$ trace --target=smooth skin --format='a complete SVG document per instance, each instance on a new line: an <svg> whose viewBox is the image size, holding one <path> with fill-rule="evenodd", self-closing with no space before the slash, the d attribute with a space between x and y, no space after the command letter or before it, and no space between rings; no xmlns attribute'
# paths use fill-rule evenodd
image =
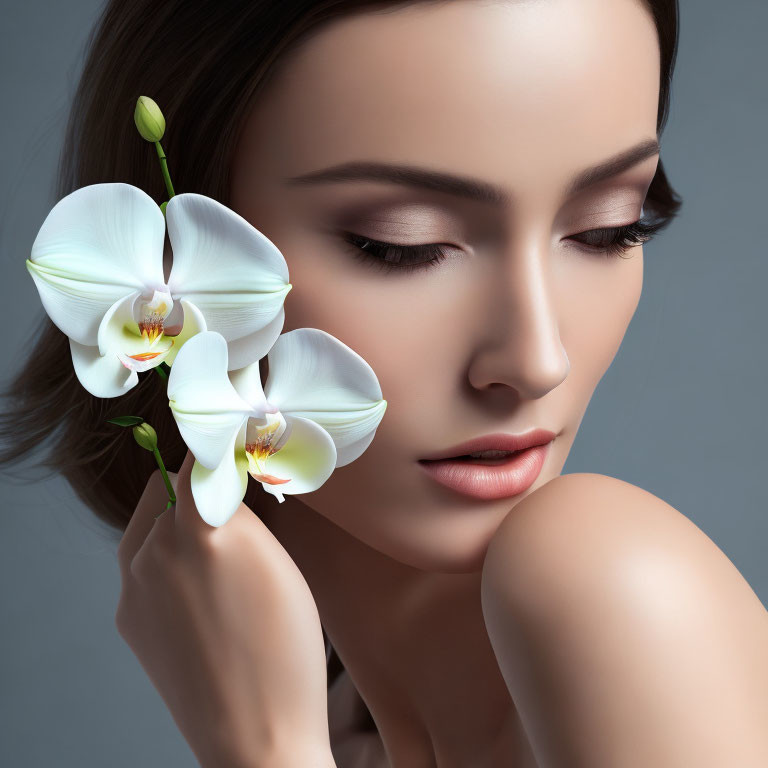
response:
<svg viewBox="0 0 768 768"><path fill-rule="evenodd" d="M174 562L153 573L123 612L121 626L139 640L132 645L204 764L223 765L229 749L251 765L288 765L296 758L279 735L265 757L253 733L290 733L319 766L327 760L329 732L339 768L584 768L759 766L768 765L767 613L725 555L689 520L655 496L611 477L560 474L596 386L614 358L642 294L642 246L614 259L590 249L582 233L637 221L659 157L654 154L575 193L571 181L585 171L655 137L660 61L654 24L641 0L534 0L530 3L452 0L363 13L331 22L285 57L254 105L233 158L230 206L276 243L288 261L291 283L284 330L312 326L331 333L367 359L378 377L389 406L370 447L358 460L336 471L321 489L278 502L253 483L237 517L248 547L227 523L193 590L180 586L200 570L200 547L169 547L153 553L164 537L145 521L125 557L125 579L141 578L143 563ZM425 473L417 459L491 432L525 433L537 426L556 432L542 471L531 487L516 497L483 502L448 491ZM359 161L400 164L473 179L498 188L504 198L481 201L409 184L369 180L295 181L338 164ZM341 231L398 244L442 243L447 259L429 269L383 272L355 258ZM348 671L325 706L325 671L318 615ZM357 693L374 715L382 743L355 731ZM187 505L186 517L165 522L183 541L194 516ZM159 485L146 507L158 512L164 504ZM174 655L191 638L197 640L187 656Z"/></svg>
<svg viewBox="0 0 768 768"><path fill-rule="evenodd" d="M116 613L116 626L166 703L182 733L204 768L248 768L255 765L307 768L334 766L328 739L325 657L321 627L313 597L295 564L257 516L242 503L225 527L214 528L201 519L191 494L190 477L194 456L189 452L178 474L169 472L178 502L160 515L168 498L159 470L152 475L117 549L123 585Z"/></svg>
<svg viewBox="0 0 768 768"><path fill-rule="evenodd" d="M557 477L520 505L503 522L490 545L483 569L482 601L489 634L502 671L540 766L663 768L742 766L752 768L768 765L768 615L757 596L725 554L685 516L652 494L618 479L587 473Z"/></svg>

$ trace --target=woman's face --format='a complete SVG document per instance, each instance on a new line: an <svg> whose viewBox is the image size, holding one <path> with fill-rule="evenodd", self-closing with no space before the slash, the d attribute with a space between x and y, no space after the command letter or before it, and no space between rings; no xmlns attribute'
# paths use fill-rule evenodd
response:
<svg viewBox="0 0 768 768"><path fill-rule="evenodd" d="M642 284L642 245L616 256L600 250L613 233L592 232L637 222L659 157L653 153L605 179L583 172L656 137L660 57L654 23L640 0L544 0L522 3L455 0L347 17L327 25L283 61L249 117L234 157L231 207L271 239L285 256L293 287L286 299L284 331L313 326L336 336L366 360L377 375L388 406L371 445L359 459L336 470L318 491L293 497L374 548L398 560L428 570L465 571L478 569L497 526L516 503L560 473L595 387L613 359L639 301ZM470 497L437 482L418 461L467 440L492 433L522 434L538 427L555 432L540 473L525 491L493 500ZM445 258L410 269L403 265L429 259L430 253L406 252L394 263L359 248L367 239L408 246L438 244ZM399 181L341 173L323 180L322 171L350 163L411 168ZM426 173L474 180L474 187L448 188L429 183Z"/></svg>

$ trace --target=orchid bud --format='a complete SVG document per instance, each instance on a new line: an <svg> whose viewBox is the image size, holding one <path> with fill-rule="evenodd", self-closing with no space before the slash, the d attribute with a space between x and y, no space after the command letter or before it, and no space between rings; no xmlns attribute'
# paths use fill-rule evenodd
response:
<svg viewBox="0 0 768 768"><path fill-rule="evenodd" d="M143 423L133 428L133 434L136 441L141 447L149 451L154 452L157 448L157 435L155 430L148 423L144 422Z"/></svg>
<svg viewBox="0 0 768 768"><path fill-rule="evenodd" d="M163 137L166 125L164 117L159 107L155 101L149 97L145 96L140 96L137 101L134 114L134 121L139 132L144 139L151 142L157 142Z"/></svg>

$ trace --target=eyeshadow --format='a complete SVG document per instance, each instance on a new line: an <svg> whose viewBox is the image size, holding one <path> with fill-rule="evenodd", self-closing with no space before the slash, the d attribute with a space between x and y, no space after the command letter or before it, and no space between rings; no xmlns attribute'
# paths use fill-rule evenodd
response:
<svg viewBox="0 0 768 768"><path fill-rule="evenodd" d="M417 204L396 204L389 203L377 205L365 204L345 210L334 218L336 226L345 229L358 230L362 228L372 237L383 239L410 237L414 243L437 239L445 239L456 234L462 229L459 217L450 214L433 205Z"/></svg>

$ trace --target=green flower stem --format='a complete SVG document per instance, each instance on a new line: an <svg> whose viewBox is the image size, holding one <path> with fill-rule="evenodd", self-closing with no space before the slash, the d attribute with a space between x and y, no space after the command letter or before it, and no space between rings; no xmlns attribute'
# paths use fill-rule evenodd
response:
<svg viewBox="0 0 768 768"><path fill-rule="evenodd" d="M161 513L156 516L155 517L156 520L163 514L169 510L172 507L173 503L169 500L166 505L165 509Z"/></svg>
<svg viewBox="0 0 768 768"><path fill-rule="evenodd" d="M166 507L166 511L171 506L176 503L176 498L174 490L168 476L165 466L158 448L156 446L153 450L153 454L160 470L166 487L169 498L169 501Z"/></svg>
<svg viewBox="0 0 768 768"><path fill-rule="evenodd" d="M167 382L168 378L167 374L165 370L162 366L162 364L154 367L153 370L159 375L162 380Z"/></svg>
<svg viewBox="0 0 768 768"><path fill-rule="evenodd" d="M160 141L155 141L155 145L160 162L162 172L169 198L173 197L175 194L171 181L166 160L166 156L162 148Z"/></svg>

